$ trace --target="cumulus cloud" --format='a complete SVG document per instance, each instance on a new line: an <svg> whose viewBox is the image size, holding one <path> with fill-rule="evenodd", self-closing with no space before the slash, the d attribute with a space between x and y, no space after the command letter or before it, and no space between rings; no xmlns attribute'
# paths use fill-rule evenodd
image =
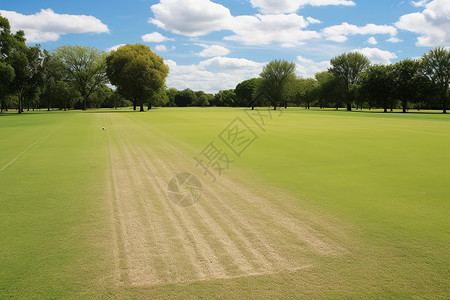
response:
<svg viewBox="0 0 450 300"><path fill-rule="evenodd" d="M394 26L382 25L368 24L361 27L344 22L340 25L336 25L324 28L322 31L327 40L338 42L343 42L347 40L349 35L387 34L394 36L397 34L397 30Z"/></svg>
<svg viewBox="0 0 450 300"><path fill-rule="evenodd" d="M314 77L315 74L319 72L326 71L330 66L330 61L322 61L316 62L310 59L305 58L301 56L297 56L296 69L296 73L300 76L304 78L310 78Z"/></svg>
<svg viewBox="0 0 450 300"><path fill-rule="evenodd" d="M281 43L282 46L293 46L301 44L302 41L315 38L320 38L320 34L315 31L304 30L302 29L308 26L308 21L302 16L294 14L262 15L258 14L254 16L236 16L234 24L233 22L232 31L236 34L227 36L223 39L227 40L240 42L246 45L267 45L274 42Z"/></svg>
<svg viewBox="0 0 450 300"><path fill-rule="evenodd" d="M350 52L358 52L368 57L372 64L380 64L387 65L392 63L391 60L397 58L397 56L395 53L383 50L376 48L366 48L368 47L361 49L355 49Z"/></svg>
<svg viewBox="0 0 450 300"><path fill-rule="evenodd" d="M155 48L156 51L161 52L167 52L168 49L167 48L165 45L156 45Z"/></svg>
<svg viewBox="0 0 450 300"><path fill-rule="evenodd" d="M367 42L372 45L374 45L378 44L377 39L376 41L375 37L371 37L369 38L368 38Z"/></svg>
<svg viewBox="0 0 450 300"><path fill-rule="evenodd" d="M388 39L385 41L392 43L397 43L402 42L402 40L396 37L392 37Z"/></svg>
<svg viewBox="0 0 450 300"><path fill-rule="evenodd" d="M429 1L430 0L422 0L418 1L411 1L411 4L416 7L425 7L426 5Z"/></svg>
<svg viewBox="0 0 450 300"><path fill-rule="evenodd" d="M314 6L342 5L347 6L353 6L357 5L352 1L348 0L249 0L252 6L259 9L263 13L267 14L290 13L295 12L301 8L307 5Z"/></svg>
<svg viewBox="0 0 450 300"><path fill-rule="evenodd" d="M209 93L214 93L224 89L234 89L236 85L244 80L258 76L262 69L265 63L260 63L244 59L220 57L215 57L203 61L198 64L186 65L178 65L175 61L169 60L164 61L169 67L170 71L166 83L168 87L174 87L180 90L187 88L195 90L202 90Z"/></svg>
<svg viewBox="0 0 450 300"><path fill-rule="evenodd" d="M425 9L421 12L413 13L401 16L398 22L394 23L398 28L418 34L419 36L416 43L417 46L431 47L440 46L450 46L450 1L446 0L435 0L428 3L422 3L425 5Z"/></svg>
<svg viewBox="0 0 450 300"><path fill-rule="evenodd" d="M206 45L202 45L205 49L199 53L198 54L199 56L204 57L216 57L225 56L230 53L230 50L222 46L218 45L212 45L210 46Z"/></svg>
<svg viewBox="0 0 450 300"><path fill-rule="evenodd" d="M204 35L211 32L220 30L227 29L229 23L233 22L233 18L228 8L208 0L186 0L182 1L176 0L161 0L160 3L151 6L151 9L154 14L155 18L151 18L149 22L154 24L161 28L171 31L175 33L193 37Z"/></svg>
<svg viewBox="0 0 450 300"><path fill-rule="evenodd" d="M306 18L308 23L311 24L319 24L323 22L319 20L311 17L308 17Z"/></svg>
<svg viewBox="0 0 450 300"><path fill-rule="evenodd" d="M52 9L42 9L41 11L31 15L26 15L12 11L0 10L0 15L7 18L10 22L12 31L14 32L20 29L24 31L28 42L32 42L35 43L40 42L57 41L61 35L72 33L105 33L109 32L107 25L103 24L100 20L92 16L82 15L56 14Z"/></svg>
<svg viewBox="0 0 450 300"><path fill-rule="evenodd" d="M126 45L124 44L117 44L119 45L115 45L106 49L105 48L105 52L109 53L110 52L114 50L116 50L122 46Z"/></svg>
<svg viewBox="0 0 450 300"><path fill-rule="evenodd" d="M153 33L146 34L141 37L144 42L153 42L158 43L170 40L174 40L164 36L158 32L151 32Z"/></svg>
<svg viewBox="0 0 450 300"><path fill-rule="evenodd" d="M248 72L260 72L264 65L264 63L260 63L242 58L215 57L200 62L199 66L204 67L202 68L209 67L214 67L219 68L223 70L234 70L234 71L247 73Z"/></svg>
<svg viewBox="0 0 450 300"><path fill-rule="evenodd" d="M205 35L212 32L224 30L233 32L233 34L225 37L225 40L241 42L247 45L267 45L274 42L280 43L284 46L289 46L298 45L304 40L315 38L319 38L320 34L315 31L303 30L310 24L315 24L321 21L310 17L306 19L302 16L295 14L270 14L244 15L233 17L227 7L214 3L209 0L188 0L184 1L168 0L161 0L161 2L150 7L155 15L148 21L163 29L168 30L174 33L194 37Z"/></svg>

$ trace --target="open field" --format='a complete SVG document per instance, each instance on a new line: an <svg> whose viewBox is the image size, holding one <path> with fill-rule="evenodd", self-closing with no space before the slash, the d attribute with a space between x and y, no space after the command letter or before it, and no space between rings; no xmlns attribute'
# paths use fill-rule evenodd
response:
<svg viewBox="0 0 450 300"><path fill-rule="evenodd" d="M0 298L251 298L416 298L445 299L450 296L450 217L450 117L442 114L384 114L364 112L325 111L289 108L281 113L262 110L257 114L240 109L224 108L164 108L138 114L127 110L95 110L84 112L40 112L17 115L10 113L0 115ZM169 199L168 184L175 175L184 172L195 175L201 183L201 195L193 205L185 207L176 205ZM212 168L216 181L196 161L212 144L227 155L229 164L220 175ZM236 124L247 136L231 141Z"/></svg>

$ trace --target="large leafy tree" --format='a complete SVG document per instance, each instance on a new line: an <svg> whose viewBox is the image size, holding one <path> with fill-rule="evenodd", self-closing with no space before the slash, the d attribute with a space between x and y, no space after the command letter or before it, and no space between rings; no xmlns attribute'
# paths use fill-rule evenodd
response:
<svg viewBox="0 0 450 300"><path fill-rule="evenodd" d="M8 60L9 56L12 46L12 37L10 31L10 25L7 19L0 16L0 111L7 109L6 99L10 91L10 85L13 80L15 76L15 71Z"/></svg>
<svg viewBox="0 0 450 300"><path fill-rule="evenodd" d="M30 109L30 105L34 109L39 103L39 96L42 90L43 84L43 57L42 52L39 45L30 47L26 48L26 53L28 61L27 71L28 75L25 81L24 94L24 102Z"/></svg>
<svg viewBox="0 0 450 300"><path fill-rule="evenodd" d="M13 67L10 65L4 62L0 61L0 111L7 110L7 106L6 99L9 93L9 87L15 76L15 72Z"/></svg>
<svg viewBox="0 0 450 300"><path fill-rule="evenodd" d="M107 82L106 69L105 54L101 51L93 47L74 46L66 45L55 49L54 53L61 63L64 70L64 80L68 82L71 86L79 92L82 98L83 104L82 109L86 110L88 97Z"/></svg>
<svg viewBox="0 0 450 300"><path fill-rule="evenodd" d="M178 91L174 99L175 104L180 107L184 107L191 106L193 102L197 101L196 100L196 97L195 92L188 88L181 91Z"/></svg>
<svg viewBox="0 0 450 300"><path fill-rule="evenodd" d="M417 60L406 59L401 61L394 64L392 71L393 71L393 80L395 87L393 94L400 100L403 112L406 113L408 106L408 102L415 102L420 94L421 83L420 64Z"/></svg>
<svg viewBox="0 0 450 300"><path fill-rule="evenodd" d="M151 98L149 100L148 98L147 106L148 104L148 109L151 109L153 105L154 106L162 106L166 105L169 101L169 98L167 94L166 95L165 87L163 87L159 89L159 90L152 94Z"/></svg>
<svg viewBox="0 0 450 300"><path fill-rule="evenodd" d="M7 59L13 68L14 68L15 76L10 85L10 91L17 96L18 102L18 113L22 113L25 97L28 97L29 103L36 102L37 104L37 93L39 92L42 81L42 53L39 45L27 47L25 43L25 36L23 31L18 31L16 34L12 35L11 49Z"/></svg>
<svg viewBox="0 0 450 300"><path fill-rule="evenodd" d="M333 106L337 108L341 105L342 99L342 90L339 85L337 79L329 72L325 71L321 72L315 74L315 77L318 83L316 90L316 95L320 108L324 108L327 106Z"/></svg>
<svg viewBox="0 0 450 300"><path fill-rule="evenodd" d="M237 98L234 90L233 89L230 89L226 90L221 90L214 95L214 99L213 102L215 106L217 106L236 107Z"/></svg>
<svg viewBox="0 0 450 300"><path fill-rule="evenodd" d="M357 52L351 52L342 54L330 60L331 68L328 69L328 71L335 76L342 88L343 93L347 106L347 110L351 112L352 103L354 99L352 91L355 91L354 87L358 82L360 78L360 73L366 69L370 64L370 62L368 58L362 54Z"/></svg>
<svg viewBox="0 0 450 300"><path fill-rule="evenodd" d="M256 78L252 78L252 79L245 80L236 85L235 89L235 93L238 101L239 106L251 106L253 111L255 104L253 100L256 86Z"/></svg>
<svg viewBox="0 0 450 300"><path fill-rule="evenodd" d="M43 54L44 57L42 65L43 85L43 89L41 97L41 101L43 100L45 101L44 105L47 106L48 111L50 111L51 106L56 104L56 99L64 96L65 93L61 93L62 89L66 89L67 83L63 81L64 77L64 68L60 60L55 55L48 51L44 49ZM67 105L64 105L64 108L67 108ZM64 102L67 104L67 101Z"/></svg>
<svg viewBox="0 0 450 300"><path fill-rule="evenodd" d="M279 104L287 101L287 96L289 82L295 79L295 63L284 60L273 60L266 65L263 69L260 75L261 80L257 81L257 90L256 94L264 94L265 97L268 98L275 110Z"/></svg>
<svg viewBox="0 0 450 300"><path fill-rule="evenodd" d="M7 108L6 103L6 99L9 95L13 94L18 97L18 112L22 114L23 97L26 85L31 73L28 67L28 57L31 53L25 43L25 37L24 32L20 30L13 34L11 33L9 21L7 19L0 16L0 75L1 79L0 86L0 93L2 110Z"/></svg>
<svg viewBox="0 0 450 300"><path fill-rule="evenodd" d="M169 72L169 68L164 62L163 58L155 54L149 47L142 44L128 44L110 52L106 59L107 65L106 71L110 82L118 88L118 92L127 98L131 99L136 104L138 101L140 105L140 111L144 111L144 103L151 99L165 84L165 80Z"/></svg>
<svg viewBox="0 0 450 300"><path fill-rule="evenodd" d="M298 105L303 105L308 110L317 97L317 91L318 83L315 79L311 78L303 79L305 78L298 78L291 81L289 85L289 90L290 98Z"/></svg>
<svg viewBox="0 0 450 300"><path fill-rule="evenodd" d="M361 86L362 93L366 95L369 100L369 106L375 105L384 109L384 112L388 112L388 108L392 107L392 102L393 100L392 95L394 91L395 87L393 79L393 67L390 65L374 65L369 67L366 71L362 73L361 78Z"/></svg>
<svg viewBox="0 0 450 300"><path fill-rule="evenodd" d="M445 49L441 47L439 47L429 51L423 55L422 60L422 65L424 72L432 82L436 89L442 105L443 113L446 113L447 109L447 101L449 92L450 70L450 50Z"/></svg>

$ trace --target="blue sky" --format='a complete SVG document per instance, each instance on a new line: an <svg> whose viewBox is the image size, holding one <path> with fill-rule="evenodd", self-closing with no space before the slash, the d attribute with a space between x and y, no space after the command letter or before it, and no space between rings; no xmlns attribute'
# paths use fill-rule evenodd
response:
<svg viewBox="0 0 450 300"><path fill-rule="evenodd" d="M266 63L274 59L285 59L296 63L298 76L309 77L328 68L330 59L344 52L359 51L369 57L372 63L387 64L406 58L417 58L430 49L439 46L450 47L450 0L391 1L325 0L140 0L119 1L93 0L64 1L0 0L0 14L10 20L13 30L24 29L29 44L39 43L42 47L49 50L65 44L76 44L96 47L107 51L127 43L143 43L149 45L155 53L163 57L170 69L166 85L180 89L189 88L211 92L233 88L241 81L258 75Z"/></svg>

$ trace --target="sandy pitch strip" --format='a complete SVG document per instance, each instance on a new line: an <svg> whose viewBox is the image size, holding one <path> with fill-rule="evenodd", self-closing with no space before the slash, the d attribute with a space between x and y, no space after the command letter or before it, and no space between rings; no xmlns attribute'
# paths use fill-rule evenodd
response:
<svg viewBox="0 0 450 300"><path fill-rule="evenodd" d="M114 234L115 277L118 283L139 286L239 277L274 273L284 271L293 271L311 266L318 256L341 255L347 251L336 242L343 233L331 229L335 225L276 204L281 199L273 200L278 196L258 194L224 175L212 185L202 174L202 170L196 168L193 158L183 154L175 145L168 143L158 146L160 151L139 147L138 140L133 140L122 127L111 124L107 130L111 166L109 179L107 184L112 214L112 230ZM171 202L167 194L167 185L173 176L188 169L204 183L202 197L193 206L181 207ZM156 153L164 153L164 158ZM143 131L143 135L150 134Z"/></svg>

